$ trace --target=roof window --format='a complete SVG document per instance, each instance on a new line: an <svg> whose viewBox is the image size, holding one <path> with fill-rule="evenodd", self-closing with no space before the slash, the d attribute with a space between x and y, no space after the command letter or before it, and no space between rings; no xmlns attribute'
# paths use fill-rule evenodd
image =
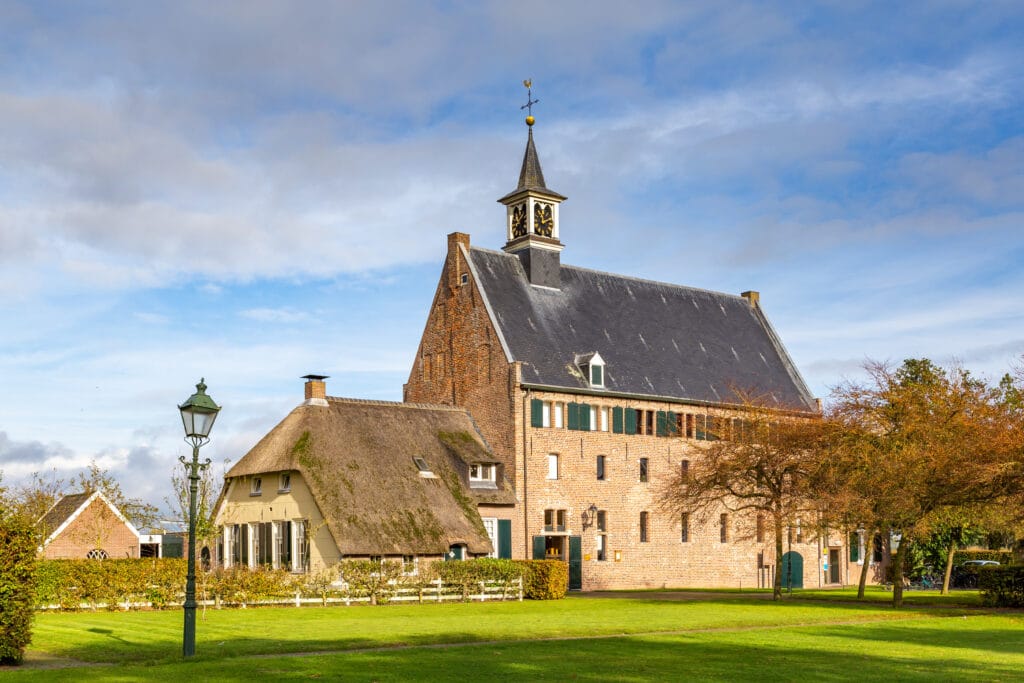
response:
<svg viewBox="0 0 1024 683"><path fill-rule="evenodd" d="M420 478L436 478L436 475L431 470L424 458L420 456L413 456L414 462L419 471Z"/></svg>
<svg viewBox="0 0 1024 683"><path fill-rule="evenodd" d="M576 363L588 384L592 388L605 388L605 363L598 352L594 352L577 356Z"/></svg>

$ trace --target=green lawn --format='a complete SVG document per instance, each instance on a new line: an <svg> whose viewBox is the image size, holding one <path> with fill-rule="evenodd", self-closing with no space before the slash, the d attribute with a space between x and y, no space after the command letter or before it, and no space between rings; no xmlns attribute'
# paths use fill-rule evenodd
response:
<svg viewBox="0 0 1024 683"><path fill-rule="evenodd" d="M286 608L209 611L198 622L197 658L183 663L180 657L182 612L39 614L26 667L0 672L0 676L12 680L239 680L323 677L362 681L480 679L511 680L611 680L615 681L772 679L859 680L1015 680L1024 669L1024 615L942 607L909 607L897 611L881 605L795 600L779 603L729 594L696 601L678 593L666 601L653 594L649 599L571 597L565 601L372 607ZM43 668L50 664L76 664L68 668Z"/></svg>

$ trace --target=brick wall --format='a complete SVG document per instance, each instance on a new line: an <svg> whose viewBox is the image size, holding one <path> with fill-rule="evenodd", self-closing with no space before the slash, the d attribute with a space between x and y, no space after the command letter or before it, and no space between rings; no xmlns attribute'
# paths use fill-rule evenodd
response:
<svg viewBox="0 0 1024 683"><path fill-rule="evenodd" d="M44 548L43 555L46 559L84 559L89 551L96 549L103 549L109 558L139 558L139 539L123 521L101 500L95 499L62 533Z"/></svg>

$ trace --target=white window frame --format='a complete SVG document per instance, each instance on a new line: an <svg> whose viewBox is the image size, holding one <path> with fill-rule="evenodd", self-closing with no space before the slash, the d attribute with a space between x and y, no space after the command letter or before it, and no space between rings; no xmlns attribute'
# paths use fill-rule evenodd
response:
<svg viewBox="0 0 1024 683"><path fill-rule="evenodd" d="M250 481L250 496L262 496L262 476L253 476Z"/></svg>
<svg viewBox="0 0 1024 683"><path fill-rule="evenodd" d="M497 558L498 542L498 522L497 518L489 517L482 517L482 522L492 544L493 550L486 556L493 558Z"/></svg>
<svg viewBox="0 0 1024 683"><path fill-rule="evenodd" d="M553 453L547 455L547 473L546 478L549 480L557 480L559 477L559 455Z"/></svg>
<svg viewBox="0 0 1024 683"><path fill-rule="evenodd" d="M550 428L552 425L552 402L542 402L542 427Z"/></svg>
<svg viewBox="0 0 1024 683"><path fill-rule="evenodd" d="M415 555L403 555L401 559L402 567L402 574L405 576L414 576L418 575L419 558Z"/></svg>
<svg viewBox="0 0 1024 683"><path fill-rule="evenodd" d="M599 426L598 421L598 406L590 406L590 414L589 425L591 431L598 431Z"/></svg>
<svg viewBox="0 0 1024 683"><path fill-rule="evenodd" d="M553 420L555 428L564 428L564 411L563 404L559 402L555 402L553 405L554 420Z"/></svg>
<svg viewBox="0 0 1024 683"><path fill-rule="evenodd" d="M279 474L279 478L278 493L289 492L291 488L291 473L287 472L283 472Z"/></svg>
<svg viewBox="0 0 1024 683"><path fill-rule="evenodd" d="M474 463L470 465L469 480L472 483L492 483L496 482L496 466L491 463Z"/></svg>
<svg viewBox="0 0 1024 683"><path fill-rule="evenodd" d="M605 432L609 432L609 408L605 406L600 408L600 431Z"/></svg>

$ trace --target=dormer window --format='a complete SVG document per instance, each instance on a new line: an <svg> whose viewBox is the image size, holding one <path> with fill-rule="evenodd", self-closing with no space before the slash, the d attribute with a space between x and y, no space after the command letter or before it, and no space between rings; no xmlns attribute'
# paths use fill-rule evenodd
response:
<svg viewBox="0 0 1024 683"><path fill-rule="evenodd" d="M491 463L475 463L470 465L469 472L469 482L471 487L482 488L496 488L496 466Z"/></svg>
<svg viewBox="0 0 1024 683"><path fill-rule="evenodd" d="M436 478L436 475L431 470L425 459L419 456L414 456L413 459L416 466L419 472L419 476L423 478Z"/></svg>
<svg viewBox="0 0 1024 683"><path fill-rule="evenodd" d="M577 364L585 380L591 388L605 388L605 364L598 352L585 354L577 357Z"/></svg>

